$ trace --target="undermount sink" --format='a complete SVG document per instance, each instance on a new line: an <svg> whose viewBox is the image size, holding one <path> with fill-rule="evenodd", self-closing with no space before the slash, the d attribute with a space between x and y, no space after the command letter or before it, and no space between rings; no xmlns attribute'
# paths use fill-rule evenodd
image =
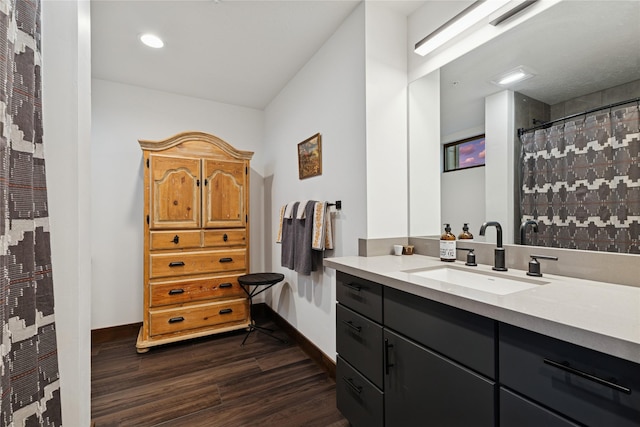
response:
<svg viewBox="0 0 640 427"><path fill-rule="evenodd" d="M439 266L426 269L407 271L410 274L438 281L444 284L449 284L474 289L499 295L505 295L537 287L549 283L544 281L508 276L504 276L499 273L480 271L472 271L468 269L451 266Z"/></svg>

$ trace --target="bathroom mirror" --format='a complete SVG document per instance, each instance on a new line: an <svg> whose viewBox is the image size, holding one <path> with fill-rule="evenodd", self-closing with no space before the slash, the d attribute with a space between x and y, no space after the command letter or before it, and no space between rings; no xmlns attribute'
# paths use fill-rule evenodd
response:
<svg viewBox="0 0 640 427"><path fill-rule="evenodd" d="M594 100L585 95L626 84L617 95L623 99L640 96L640 2L634 1L563 1L514 28L444 66L436 72L412 82L412 87L439 75L440 87L440 145L485 132L485 98L506 89L567 110L553 116L561 117L593 108ZM469 222L473 233L477 236L481 223L496 218L485 218L485 195L484 174L484 168L440 174L441 222L451 223L456 235L464 222ZM506 88L492 82L502 74L521 65L534 76ZM412 217L421 211L414 206L424 202L412 196L410 202L410 224L420 220ZM442 171L442 156L430 156L431 167ZM505 237L505 243L514 243L514 233L512 229ZM514 215L513 201L505 215ZM602 100L598 106L617 101ZM415 179L411 171L410 182ZM410 235L420 236L412 230ZM499 165L506 168L514 165ZM515 174L510 169L509 177Z"/></svg>

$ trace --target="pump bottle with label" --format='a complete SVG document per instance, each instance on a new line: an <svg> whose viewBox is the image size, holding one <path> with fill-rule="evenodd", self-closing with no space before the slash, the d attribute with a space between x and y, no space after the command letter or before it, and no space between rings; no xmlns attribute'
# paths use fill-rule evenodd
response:
<svg viewBox="0 0 640 427"><path fill-rule="evenodd" d="M454 262L456 259L456 239L455 235L451 233L451 229L450 224L445 224L445 233L443 233L440 239L440 257L441 261L450 262Z"/></svg>

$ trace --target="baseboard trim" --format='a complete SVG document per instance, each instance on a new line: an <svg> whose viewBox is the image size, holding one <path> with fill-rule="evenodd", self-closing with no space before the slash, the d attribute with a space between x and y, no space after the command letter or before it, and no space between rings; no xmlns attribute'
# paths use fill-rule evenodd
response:
<svg viewBox="0 0 640 427"><path fill-rule="evenodd" d="M117 326L91 330L91 344L93 345L106 343L112 341L129 338L137 336L139 330L142 325L142 322Z"/></svg>
<svg viewBox="0 0 640 427"><path fill-rule="evenodd" d="M269 317L283 330L291 337L292 337L307 355L326 371L331 378L335 380L336 374L336 363L331 359L319 348L292 325L269 306L265 303L259 303L254 305L254 308L264 312Z"/></svg>
<svg viewBox="0 0 640 427"><path fill-rule="evenodd" d="M253 305L254 316L264 316L272 319L274 323L294 339L304 352L322 368L326 371L331 378L335 380L336 374L336 363L330 358L319 348L292 325L269 306L265 303L258 303ZM91 331L91 345L97 345L128 338L136 337L142 324L142 322L97 329Z"/></svg>

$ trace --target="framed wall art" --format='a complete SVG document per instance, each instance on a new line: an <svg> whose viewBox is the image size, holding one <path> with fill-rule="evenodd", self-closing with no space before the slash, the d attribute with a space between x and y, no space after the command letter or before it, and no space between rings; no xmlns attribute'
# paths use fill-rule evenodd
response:
<svg viewBox="0 0 640 427"><path fill-rule="evenodd" d="M322 173L322 158L321 135L322 134L318 133L298 144L299 179L303 179L323 174Z"/></svg>

